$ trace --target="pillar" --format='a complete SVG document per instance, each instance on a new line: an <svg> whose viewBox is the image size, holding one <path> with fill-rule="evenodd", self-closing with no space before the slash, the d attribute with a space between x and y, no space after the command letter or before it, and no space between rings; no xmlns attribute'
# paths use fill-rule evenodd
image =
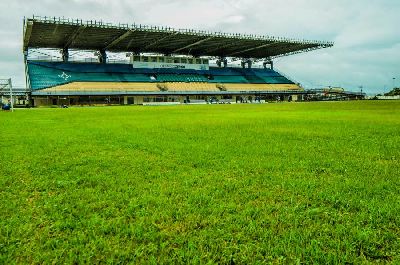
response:
<svg viewBox="0 0 400 265"><path fill-rule="evenodd" d="M68 48L63 48L61 52L62 54L62 58L63 62L68 62L69 58L69 52Z"/></svg>
<svg viewBox="0 0 400 265"><path fill-rule="evenodd" d="M100 50L99 53L99 62L105 64L107 63L107 55L105 50Z"/></svg>

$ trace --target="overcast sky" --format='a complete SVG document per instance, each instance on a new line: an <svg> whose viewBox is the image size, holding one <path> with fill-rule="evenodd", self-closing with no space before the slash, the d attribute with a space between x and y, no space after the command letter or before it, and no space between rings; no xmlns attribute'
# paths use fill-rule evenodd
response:
<svg viewBox="0 0 400 265"><path fill-rule="evenodd" d="M334 41L335 47L277 59L276 67L293 79L310 88L325 86L339 86L355 91L362 85L365 92L382 93L386 87L387 92L393 87L393 78L395 78L396 86L400 86L400 0L394 0L265 0L144 0L9 0L0 0L0 78L12 77L14 86L24 87L24 72L22 50L22 21L24 16L29 17L33 15L62 17L89 20L93 19L116 23L136 23L229 32L267 35L315 40Z"/></svg>

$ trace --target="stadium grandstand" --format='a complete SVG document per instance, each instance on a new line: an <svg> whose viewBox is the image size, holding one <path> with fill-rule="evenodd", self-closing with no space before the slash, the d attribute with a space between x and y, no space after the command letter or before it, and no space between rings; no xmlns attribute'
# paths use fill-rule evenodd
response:
<svg viewBox="0 0 400 265"><path fill-rule="evenodd" d="M298 100L308 94L301 86L275 69L273 63L275 58L334 46L332 42L298 40L283 38L190 30L181 30L163 27L121 24L117 25L95 21L72 20L52 17L35 17L24 19L23 47L27 87L30 91L32 106L49 105L141 104L154 104L222 102L229 103L261 102L278 98L282 100Z"/></svg>

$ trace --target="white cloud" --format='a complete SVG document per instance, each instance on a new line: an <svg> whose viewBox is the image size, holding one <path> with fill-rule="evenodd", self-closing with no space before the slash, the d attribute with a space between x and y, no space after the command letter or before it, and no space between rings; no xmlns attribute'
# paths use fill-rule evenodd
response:
<svg viewBox="0 0 400 265"><path fill-rule="evenodd" d="M168 26L180 28L192 28L216 31L223 31L322 40L335 41L335 48L286 57L276 61L276 66L300 82L309 86L326 85L341 85L351 89L357 89L361 84L370 92L381 92L384 85L390 86L393 76L400 80L400 34L397 23L400 10L400 2L396 0L355 0L351 1L343 0L330 1L326 0L224 0L220 1L204 0L134 0L66 0L62 1L44 0L0 1L0 9L4 11L0 17L0 75L14 77L14 84L24 85L24 74L22 50L22 18L33 14L78 18L86 20L100 20L116 23L137 23Z"/></svg>

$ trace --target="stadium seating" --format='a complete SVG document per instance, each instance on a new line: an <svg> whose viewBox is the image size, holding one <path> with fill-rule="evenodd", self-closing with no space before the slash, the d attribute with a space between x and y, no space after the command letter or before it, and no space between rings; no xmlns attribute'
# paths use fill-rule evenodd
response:
<svg viewBox="0 0 400 265"><path fill-rule="evenodd" d="M57 92L63 91L67 91L72 92L76 91L87 92L105 92L105 91L109 92L116 91L114 92L125 91L151 92L156 92L160 91L156 83L139 83L127 82L123 83L119 82L74 82L46 89L44 91L59 91Z"/></svg>
<svg viewBox="0 0 400 265"><path fill-rule="evenodd" d="M215 85L216 84L212 84L205 82L196 82L192 83L182 82L173 82L171 83L166 83L166 85L168 89L168 91L174 92L183 91L215 91L213 92L219 91Z"/></svg>
<svg viewBox="0 0 400 265"><path fill-rule="evenodd" d="M156 80L160 82L207 82L208 79L205 77L201 75L195 74L159 74L157 75L156 76Z"/></svg>
<svg viewBox="0 0 400 265"><path fill-rule="evenodd" d="M157 83L167 83L168 90L175 91L188 91L193 90L218 91L218 85L222 84L227 87L227 90L254 90L254 91L266 89L268 84L279 84L283 89L284 85L293 85L297 87L294 83L274 70L268 69L226 68L211 67L207 70L180 69L164 68L160 69L134 68L129 64L76 63L28 61L28 71L30 80L31 88L35 90L57 87L56 89L61 89L102 90L106 89L144 91L159 91L163 89L157 87Z"/></svg>
<svg viewBox="0 0 400 265"><path fill-rule="evenodd" d="M245 77L237 75L230 75L232 76L226 75L221 75L217 76L215 75L212 80L209 80L209 82L214 83L248 83L248 81Z"/></svg>
<svg viewBox="0 0 400 265"><path fill-rule="evenodd" d="M294 84L224 84L225 87L227 91L261 91L266 90L275 91L294 90L298 90L298 86Z"/></svg>

